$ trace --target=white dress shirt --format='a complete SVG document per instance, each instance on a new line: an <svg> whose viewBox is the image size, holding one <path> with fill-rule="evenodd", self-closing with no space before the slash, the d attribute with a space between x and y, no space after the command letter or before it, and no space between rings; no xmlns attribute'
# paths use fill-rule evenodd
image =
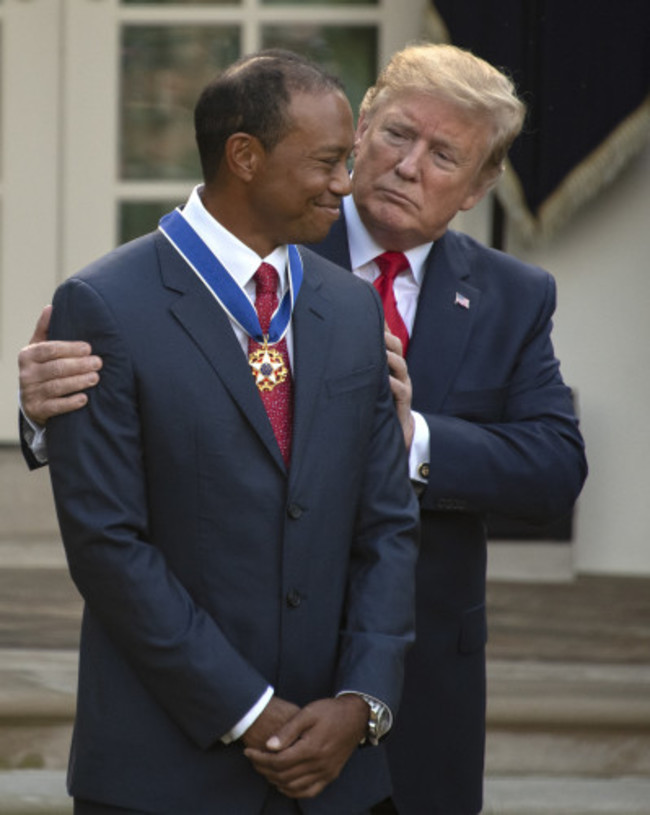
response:
<svg viewBox="0 0 650 815"><path fill-rule="evenodd" d="M219 223L204 207L200 197L203 186L198 184L193 190L183 210L183 215L186 220L246 294L254 306L256 285L253 278L261 263L266 262L273 266L278 273L278 302L280 302L290 283L287 271L288 253L287 245L278 247L266 257L262 258ZM248 355L248 335L232 317L230 321L244 352ZM293 359L293 348L291 322L284 338L286 338L290 361ZM212 290L207 286L208 291L214 296Z"/></svg>
<svg viewBox="0 0 650 815"><path fill-rule="evenodd" d="M380 274L380 270L373 259L385 251L372 237L362 222L352 197L350 194L343 200L343 204L347 227L350 258L353 273L371 285ZM410 266L410 270L396 277L393 285L397 307L410 336L413 329L418 299L425 271L425 262L434 242L430 242L404 252ZM412 411L414 422L414 436L409 457L409 471L411 480L426 482L420 471L420 465L429 462L430 454L430 435L428 426L423 416L416 411Z"/></svg>

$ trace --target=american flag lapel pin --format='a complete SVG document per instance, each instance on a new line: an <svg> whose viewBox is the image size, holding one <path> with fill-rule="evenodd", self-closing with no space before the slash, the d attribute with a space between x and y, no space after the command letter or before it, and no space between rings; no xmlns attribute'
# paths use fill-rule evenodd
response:
<svg viewBox="0 0 650 815"><path fill-rule="evenodd" d="M460 306L465 309L470 309L470 300L464 295L456 291L454 304Z"/></svg>

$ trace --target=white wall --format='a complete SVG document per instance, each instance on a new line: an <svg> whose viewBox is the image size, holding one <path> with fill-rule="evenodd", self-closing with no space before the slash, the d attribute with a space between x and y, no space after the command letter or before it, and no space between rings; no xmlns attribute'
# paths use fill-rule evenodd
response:
<svg viewBox="0 0 650 815"><path fill-rule="evenodd" d="M583 433L586 441L590 473L577 508L574 567L578 573L601 572L650 576L650 145L613 184L578 214L546 246L530 249L520 244L512 233L507 249L517 256L543 266L553 273L558 283L558 303L554 333L555 350L562 362L563 377L577 392Z"/></svg>

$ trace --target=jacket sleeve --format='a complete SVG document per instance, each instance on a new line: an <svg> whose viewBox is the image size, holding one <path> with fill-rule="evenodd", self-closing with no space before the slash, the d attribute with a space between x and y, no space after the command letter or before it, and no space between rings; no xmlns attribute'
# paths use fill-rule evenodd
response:
<svg viewBox="0 0 650 815"><path fill-rule="evenodd" d="M543 293L535 321L518 351L510 378L504 385L504 401L498 418L485 419L477 406L450 407L438 413L423 413L430 431L430 470L428 483L421 497L421 508L436 511L494 512L535 522L549 521L569 511L578 496L587 473L583 439L580 433L570 390L563 382L551 340L552 318L555 307L555 282L546 274Z"/></svg>
<svg viewBox="0 0 650 815"><path fill-rule="evenodd" d="M378 368L381 372L379 392L373 412L351 553L348 581L346 612L341 631L337 684L337 691L354 690L366 693L386 703L394 714L397 710L402 691L405 655L415 638L415 570L418 552L419 513L417 501L408 477L408 465L402 431L396 416L389 384L383 333L383 314L375 291L371 290L376 306L376 348L380 351Z"/></svg>

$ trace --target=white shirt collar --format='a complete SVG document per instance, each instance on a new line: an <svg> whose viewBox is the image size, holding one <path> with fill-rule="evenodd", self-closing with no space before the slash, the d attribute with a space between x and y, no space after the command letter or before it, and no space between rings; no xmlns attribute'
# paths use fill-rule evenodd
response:
<svg viewBox="0 0 650 815"><path fill-rule="evenodd" d="M343 205L347 226L350 257L352 269L356 270L373 261L375 257L385 251L372 237L361 220L352 195L348 195L343 200ZM408 260L414 277L418 285L422 285L425 261L433 245L433 241L408 250L404 253Z"/></svg>
<svg viewBox="0 0 650 815"><path fill-rule="evenodd" d="M183 216L240 286L243 289L249 284L262 261L269 263L278 271L280 282L280 295L286 290L288 284L287 273L288 250L286 246L279 246L263 259L215 219L204 207L200 195L204 185L196 185L183 209Z"/></svg>

